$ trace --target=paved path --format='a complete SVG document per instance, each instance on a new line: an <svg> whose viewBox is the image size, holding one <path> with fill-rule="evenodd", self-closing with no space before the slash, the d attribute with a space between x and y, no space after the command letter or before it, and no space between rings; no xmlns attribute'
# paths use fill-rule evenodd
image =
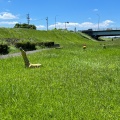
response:
<svg viewBox="0 0 120 120"><path fill-rule="evenodd" d="M21 52L17 53L4 55L0 55L0 59L3 59L11 57L20 56L21 54ZM45 50L49 50L47 49L42 49L40 50L28 51L26 51L26 54L30 54L38 52Z"/></svg>

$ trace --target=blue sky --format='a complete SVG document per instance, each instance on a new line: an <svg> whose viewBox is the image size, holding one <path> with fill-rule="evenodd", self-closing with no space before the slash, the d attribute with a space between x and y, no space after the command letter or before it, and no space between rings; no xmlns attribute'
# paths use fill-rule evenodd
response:
<svg viewBox="0 0 120 120"><path fill-rule="evenodd" d="M77 30L94 29L105 29L110 28L119 29L120 27L120 14L119 16L120 8L120 0L0 0L0 27L7 27L11 28L12 27L17 23L27 23L27 14L29 14L30 20L30 24L34 24L37 28L39 30L46 30L47 28L47 22L46 18L48 17L48 29L54 29L56 25L57 30L58 29L65 29L65 25L68 30L73 30L76 28ZM65 22L70 22L68 23Z"/></svg>

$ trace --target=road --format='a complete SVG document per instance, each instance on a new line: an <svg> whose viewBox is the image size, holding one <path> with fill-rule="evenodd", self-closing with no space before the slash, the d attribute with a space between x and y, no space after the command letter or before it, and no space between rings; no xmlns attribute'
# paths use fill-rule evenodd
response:
<svg viewBox="0 0 120 120"><path fill-rule="evenodd" d="M0 59L3 59L11 57L20 56L21 54L21 52L17 53L9 54L4 55L0 55ZM30 54L38 52L45 50L49 50L47 49L42 49L40 50L28 51L26 51L26 54Z"/></svg>

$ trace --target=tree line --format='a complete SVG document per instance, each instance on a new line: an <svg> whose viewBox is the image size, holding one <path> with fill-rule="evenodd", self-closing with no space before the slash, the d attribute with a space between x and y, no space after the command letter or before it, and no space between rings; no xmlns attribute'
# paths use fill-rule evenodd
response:
<svg viewBox="0 0 120 120"><path fill-rule="evenodd" d="M34 25L24 23L22 24L16 23L14 27L15 28L24 28L31 29L35 29L36 31L36 26Z"/></svg>

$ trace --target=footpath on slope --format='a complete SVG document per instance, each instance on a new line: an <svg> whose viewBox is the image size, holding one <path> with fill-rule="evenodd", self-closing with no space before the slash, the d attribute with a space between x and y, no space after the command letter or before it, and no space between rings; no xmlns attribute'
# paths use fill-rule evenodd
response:
<svg viewBox="0 0 120 120"><path fill-rule="evenodd" d="M17 53L16 53L4 55L0 55L0 59L3 59L11 57L20 56L21 54L21 52ZM26 54L30 54L38 52L45 50L49 50L47 49L43 49L39 50L35 50L31 51L26 51Z"/></svg>

